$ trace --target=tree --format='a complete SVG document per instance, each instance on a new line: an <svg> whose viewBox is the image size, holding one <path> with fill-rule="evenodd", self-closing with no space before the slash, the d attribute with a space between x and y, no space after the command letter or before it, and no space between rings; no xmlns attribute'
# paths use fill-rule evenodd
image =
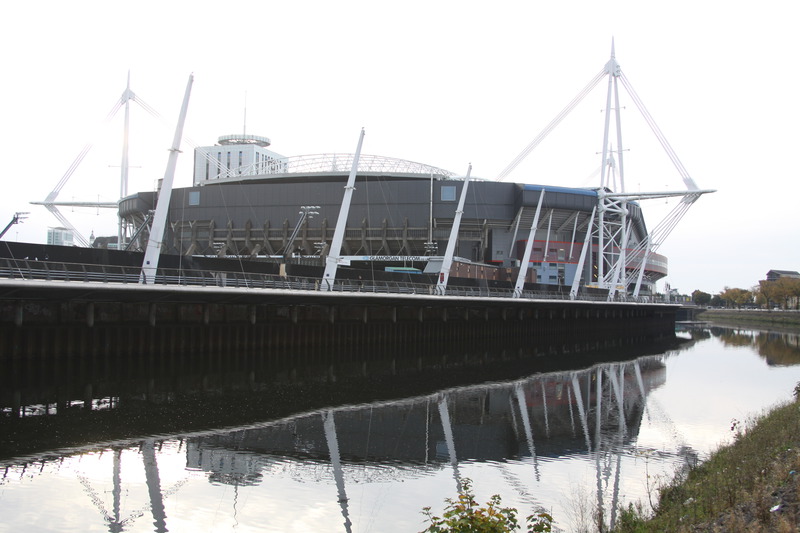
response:
<svg viewBox="0 0 800 533"><path fill-rule="evenodd" d="M754 303L760 307L767 307L769 304L768 298L765 295L760 285L755 286L751 287L751 292L753 295Z"/></svg>
<svg viewBox="0 0 800 533"><path fill-rule="evenodd" d="M798 302L798 298L800 298L800 279L796 278L782 277L775 282L778 284L780 293L784 303L784 309L797 308Z"/></svg>
<svg viewBox="0 0 800 533"><path fill-rule="evenodd" d="M759 282L760 291L771 305L779 305L785 309L789 309L793 303L796 308L800 297L800 279L785 277L781 277L774 281L767 281L763 280Z"/></svg>
<svg viewBox="0 0 800 533"><path fill-rule="evenodd" d="M710 294L699 290L692 291L692 300L695 305L702 306L707 306L710 302L712 298Z"/></svg>
<svg viewBox="0 0 800 533"><path fill-rule="evenodd" d="M780 288L776 281L769 281L763 280L759 282L760 292L763 296L768 306L777 305L782 299L780 295Z"/></svg>
<svg viewBox="0 0 800 533"><path fill-rule="evenodd" d="M726 307L733 307L740 308L741 306L752 302L753 296L751 292L747 290L739 288L733 288L725 287L724 291L720 295L721 299L726 302Z"/></svg>

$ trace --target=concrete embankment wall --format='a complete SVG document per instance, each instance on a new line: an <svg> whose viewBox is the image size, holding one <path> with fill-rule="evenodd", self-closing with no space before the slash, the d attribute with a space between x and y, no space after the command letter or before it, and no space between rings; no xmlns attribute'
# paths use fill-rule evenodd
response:
<svg viewBox="0 0 800 533"><path fill-rule="evenodd" d="M59 355L134 353L171 355L257 353L273 350L318 350L325 353L335 350L402 348L410 352L421 347L462 342L516 344L522 346L546 346L548 350L571 352L625 338L638 343L669 338L674 334L675 308L669 306L557 301L507 302L494 299L476 300L406 300L395 303L389 297L377 302L357 297L332 299L325 303L286 299L282 302L246 303L155 302L54 300L0 300L0 357L20 358Z"/></svg>

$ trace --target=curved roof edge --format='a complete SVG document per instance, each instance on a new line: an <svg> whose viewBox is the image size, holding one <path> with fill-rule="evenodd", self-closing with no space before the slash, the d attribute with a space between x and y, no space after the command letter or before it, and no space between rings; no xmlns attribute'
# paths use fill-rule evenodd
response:
<svg viewBox="0 0 800 533"><path fill-rule="evenodd" d="M557 192L573 194L578 194L588 196L597 197L597 188L576 188L556 186L533 184L523 184L523 190L539 191L543 190L546 192Z"/></svg>

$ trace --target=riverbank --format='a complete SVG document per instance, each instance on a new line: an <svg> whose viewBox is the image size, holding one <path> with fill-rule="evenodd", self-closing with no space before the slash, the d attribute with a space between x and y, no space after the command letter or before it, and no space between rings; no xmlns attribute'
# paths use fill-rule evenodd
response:
<svg viewBox="0 0 800 533"><path fill-rule="evenodd" d="M711 309L707 309L697 313L696 320L728 324L779 327L800 330L800 312L794 311L781 311L777 310L767 311L763 310Z"/></svg>
<svg viewBox="0 0 800 533"><path fill-rule="evenodd" d="M677 475L673 481L658 490L658 502L652 517L644 519L649 514L642 504L631 505L621 513L614 531L622 533L635 532L710 532L725 531L772 532L797 531L800 521L800 404L797 397L800 389L798 384L794 400L750 421L732 421L733 443L720 449L699 466Z"/></svg>

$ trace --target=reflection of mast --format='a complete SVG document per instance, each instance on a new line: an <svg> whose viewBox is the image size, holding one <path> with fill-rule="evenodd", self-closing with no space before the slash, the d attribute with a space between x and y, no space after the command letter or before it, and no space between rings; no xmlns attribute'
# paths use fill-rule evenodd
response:
<svg viewBox="0 0 800 533"><path fill-rule="evenodd" d="M345 520L344 525L347 532L351 532L351 522L349 518L348 506L347 504L348 500L345 489L344 478L335 426L333 411L330 410L322 414L323 423L326 441L328 446L333 471L338 493L338 500L342 510L342 514Z"/></svg>
<svg viewBox="0 0 800 533"><path fill-rule="evenodd" d="M449 414L446 395L442 395L439 401L438 406L446 441L451 465L453 466L453 473L458 492L461 493L462 487L457 465L457 458L455 448L451 422Z"/></svg>
<svg viewBox="0 0 800 533"><path fill-rule="evenodd" d="M602 435L601 431L602 421L602 393L603 389L602 382L602 369L596 368L596 405L595 452L594 450L595 459L597 490L597 508L598 520L601 524L605 521L603 498L601 468L601 441ZM593 452L590 447L589 453ZM588 396L591 397L591 392Z"/></svg>
<svg viewBox="0 0 800 533"><path fill-rule="evenodd" d="M544 419L545 425L546 437L549 438L550 436L550 430L548 417L548 413L546 392L545 383L542 379L541 384L543 407Z"/></svg>
<svg viewBox="0 0 800 533"><path fill-rule="evenodd" d="M622 445L628 431L625 416L624 404L625 396L624 380L627 363L618 365L606 365L595 370L595 390L596 434L594 452L589 446L589 453L594 453L596 473L597 493L597 509L599 521L604 521L605 511L603 492L603 479L608 484L611 473L611 460L616 459L610 506L609 528L613 529L615 525L618 505L621 471ZM602 431L602 422L611 420L614 409L613 402L617 402L617 429L613 434L609 431ZM643 404L646 400L645 392L638 361L632 365L636 375ZM603 385L605 375L609 384L607 402L602 401L605 391ZM575 388L576 396L580 394L580 388ZM573 387L578 383L573 377Z"/></svg>
<svg viewBox="0 0 800 533"><path fill-rule="evenodd" d="M588 450L591 450L591 443L589 434L587 417L583 402L582 395L579 382L578 383L577 372L572 377L572 384L575 395L575 402L578 408L580 421L581 423Z"/></svg>
<svg viewBox="0 0 800 533"><path fill-rule="evenodd" d="M150 499L150 503L151 511L153 516L155 529L158 533L167 532L165 508L161 491L159 475L155 452L155 443L154 439L149 439L143 442L142 448L142 452L145 471L146 482Z"/></svg>
<svg viewBox="0 0 800 533"><path fill-rule="evenodd" d="M518 384L515 388L516 395L528 445L534 464L537 482L540 479L533 435L528 409L523 393L521 384Z"/></svg>
<svg viewBox="0 0 800 533"><path fill-rule="evenodd" d="M112 533L122 532L123 526L120 521L121 478L121 448L114 449L113 468L113 520L109 525L109 531Z"/></svg>
<svg viewBox="0 0 800 533"><path fill-rule="evenodd" d="M112 493L113 500L112 517L102 504L102 500L85 476L78 475L79 480L92 501L101 513L108 525L108 532L113 533L120 533L135 520L143 515L147 506L134 511L125 519L121 519L120 513L121 505L121 458L122 448L114 447L112 482L113 486ZM145 470L146 481L150 500L149 506L153 512L155 531L159 533L167 531L165 508L161 491L157 464L155 454L155 441L151 439L142 443L141 448Z"/></svg>

